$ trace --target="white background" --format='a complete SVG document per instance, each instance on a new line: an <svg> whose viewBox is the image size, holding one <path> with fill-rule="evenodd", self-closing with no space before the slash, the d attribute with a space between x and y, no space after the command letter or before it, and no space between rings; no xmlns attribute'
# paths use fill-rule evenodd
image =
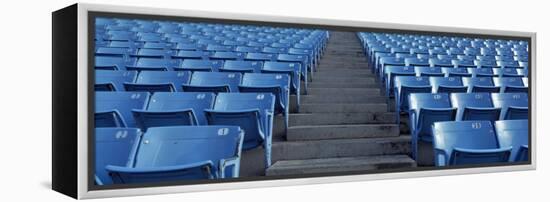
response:
<svg viewBox="0 0 550 202"><path fill-rule="evenodd" d="M158 0L154 1L134 0L116 1L98 0L86 2L216 11L353 20L495 29L537 32L538 100L537 116L538 128L538 170L532 171L390 180L238 190L104 199L100 201L218 201L222 200L237 201L341 201L345 200L366 201L409 200L436 201L499 201L548 200L550 196L549 136L548 131L548 96L543 92L550 84L546 77L550 68L545 56L549 56L549 5L544 5L543 0L499 1L463 0L459 1L417 0L390 1L330 0L324 1L272 0L263 2L239 0L212 1L206 0ZM50 190L51 156L51 12L74 3L74 1L30 1L18 0L14 1L2 1L0 8L0 112L0 196L2 201L29 201L33 200L48 201L69 201L67 197Z"/></svg>

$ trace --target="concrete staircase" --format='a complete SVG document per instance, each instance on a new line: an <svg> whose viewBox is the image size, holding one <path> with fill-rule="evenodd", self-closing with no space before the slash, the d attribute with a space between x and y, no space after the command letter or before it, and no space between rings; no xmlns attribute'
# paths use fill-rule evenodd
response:
<svg viewBox="0 0 550 202"><path fill-rule="evenodd" d="M265 175L283 175L372 170L378 169L412 167L416 165L415 161L408 157L410 150L410 136L400 134L399 126L395 122L395 112L388 112L386 99L382 96L380 86L368 67L359 41L354 32L332 32L326 51L321 60L318 69L313 75L313 81L309 85L308 95L303 95L300 113L291 113L289 120L289 127L287 135L274 140L272 151L272 157L273 165L265 171Z"/></svg>

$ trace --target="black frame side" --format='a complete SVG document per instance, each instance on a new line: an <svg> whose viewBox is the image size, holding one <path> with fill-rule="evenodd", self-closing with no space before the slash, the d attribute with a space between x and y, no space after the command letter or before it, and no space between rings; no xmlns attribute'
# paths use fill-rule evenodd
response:
<svg viewBox="0 0 550 202"><path fill-rule="evenodd" d="M56 11L52 13L52 189L63 194L74 198L78 198L77 159L77 102L77 64L78 60L77 55L78 51L77 38L77 23L78 5L75 4Z"/></svg>

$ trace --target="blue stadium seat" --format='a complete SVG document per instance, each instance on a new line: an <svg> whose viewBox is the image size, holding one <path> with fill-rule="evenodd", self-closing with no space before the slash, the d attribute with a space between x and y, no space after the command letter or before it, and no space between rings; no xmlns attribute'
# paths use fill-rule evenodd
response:
<svg viewBox="0 0 550 202"><path fill-rule="evenodd" d="M522 77L525 75L520 75L518 69L512 68L493 68L493 72L500 77Z"/></svg>
<svg viewBox="0 0 550 202"><path fill-rule="evenodd" d="M219 52L217 51L224 52L229 52L234 50L234 48L233 46L217 45L213 44L209 42L206 48L207 51L212 51Z"/></svg>
<svg viewBox="0 0 550 202"><path fill-rule="evenodd" d="M441 59L437 58L430 58L429 61L430 65L436 67L434 66L443 67L454 67L454 64L452 63L452 59L448 59L444 58Z"/></svg>
<svg viewBox="0 0 550 202"><path fill-rule="evenodd" d="M158 49L146 48L141 48L134 54L130 54L130 56L134 57L143 58L147 57L152 58L166 58L168 59L175 54L175 52L171 50Z"/></svg>
<svg viewBox="0 0 550 202"><path fill-rule="evenodd" d="M260 73L263 65L263 63L258 61L234 61L228 60L230 61L225 61L223 65L219 70L221 72L229 72L248 73Z"/></svg>
<svg viewBox="0 0 550 202"><path fill-rule="evenodd" d="M245 137L244 136L243 150L249 150L259 146L263 146L265 150L265 168L268 168L271 164L271 147L272 141L273 119L275 96L270 93L219 93L216 98L213 110L205 110L207 119L209 125L236 125L241 127L244 131Z"/></svg>
<svg viewBox="0 0 550 202"><path fill-rule="evenodd" d="M136 122L136 125L144 131L151 127L173 126L182 125L208 125L204 113L204 109L211 109L213 106L215 95L212 93L194 92L174 93L161 92L163 93L155 93L150 99L149 104L146 110L132 110L133 115Z"/></svg>
<svg viewBox="0 0 550 202"><path fill-rule="evenodd" d="M208 72L212 71L217 72L223 65L223 61L213 60L192 59L184 59L186 60L182 61L178 67L174 68L177 71L194 71L192 72L199 71L203 71Z"/></svg>
<svg viewBox="0 0 550 202"><path fill-rule="evenodd" d="M124 87L123 84L127 82L134 82L136 78L137 72L135 71L123 71L101 70L95 70L95 86L94 84L95 91L124 91Z"/></svg>
<svg viewBox="0 0 550 202"><path fill-rule="evenodd" d="M264 47L262 50L263 53L274 54L283 54L288 52L288 49L286 48L282 48L268 47Z"/></svg>
<svg viewBox="0 0 550 202"><path fill-rule="evenodd" d="M215 52L211 55L208 57L212 60L243 60L245 54L241 53L241 52L223 51L219 51Z"/></svg>
<svg viewBox="0 0 550 202"><path fill-rule="evenodd" d="M441 121L452 121L456 119L456 115L457 109L452 107L447 93L413 93L409 95L409 117L410 121L409 123L412 136L412 157L417 160L418 154L418 141L431 142L433 137L431 128L433 123Z"/></svg>
<svg viewBox="0 0 550 202"><path fill-rule="evenodd" d="M289 75L285 74L268 74L246 73L243 77L242 83L239 87L240 92L267 93L272 93L275 97L275 114L282 114L285 118L285 132L288 128L289 108L289 93L290 79Z"/></svg>
<svg viewBox="0 0 550 202"><path fill-rule="evenodd" d="M455 67L468 68L477 68L477 65L475 65L473 60L469 59L453 59L453 65L454 63Z"/></svg>
<svg viewBox="0 0 550 202"><path fill-rule="evenodd" d="M505 120L503 121L496 121L494 125L498 139L500 147L503 148L507 148L512 147L512 149L509 161L514 162L528 161L529 157L529 125L528 120Z"/></svg>
<svg viewBox="0 0 550 202"><path fill-rule="evenodd" d="M134 109L146 109L150 94L147 92L95 92L95 128L104 127L136 127L136 125L131 112Z"/></svg>
<svg viewBox="0 0 550 202"><path fill-rule="evenodd" d="M466 93L468 89L468 87L463 85L461 77L430 77L429 80L432 87L432 92L435 93Z"/></svg>
<svg viewBox="0 0 550 202"><path fill-rule="evenodd" d="M181 59L185 59L183 60L190 59L202 59L206 60L209 59L210 53L210 52L203 51L197 50L190 50L192 51L186 50L181 50L172 58Z"/></svg>
<svg viewBox="0 0 550 202"><path fill-rule="evenodd" d="M139 147L132 153L134 157L129 166L122 166L108 165L106 168L110 174L114 184L164 182L181 180L200 179L233 178L239 177L239 171L243 134L239 127L233 126L174 126L172 127L158 127L150 128L143 136Z"/></svg>
<svg viewBox="0 0 550 202"><path fill-rule="evenodd" d="M387 65L389 66L385 66L384 72L386 76L384 78L386 90L386 95L388 98L393 96L395 84L394 86L394 78L397 76L415 76L415 72L413 68L412 67L404 66L399 66Z"/></svg>
<svg viewBox="0 0 550 202"><path fill-rule="evenodd" d="M273 54L259 53L247 53L244 59L246 60L253 61L276 61L277 57L277 54Z"/></svg>
<svg viewBox="0 0 550 202"><path fill-rule="evenodd" d="M446 75L442 72L442 68L440 67L419 66L418 66L415 66L414 69L417 76L422 76L439 77L443 77Z"/></svg>
<svg viewBox="0 0 550 202"><path fill-rule="evenodd" d="M472 74L468 72L468 69L466 68L461 68L447 67L443 67L441 68L442 74L443 72L446 77L472 77Z"/></svg>
<svg viewBox="0 0 550 202"><path fill-rule="evenodd" d="M529 107L528 97L527 93L493 93L492 95L493 105L498 108L501 108L500 120L528 119L528 115Z"/></svg>
<svg viewBox="0 0 550 202"><path fill-rule="evenodd" d="M314 70L312 66L309 62L309 60L307 56L305 55L300 55L282 54L278 54L277 61L282 62L289 62L300 63L301 69L302 78L304 79L308 79L308 72L313 72ZM313 78L309 77L309 81L312 81L312 79Z"/></svg>
<svg viewBox="0 0 550 202"><path fill-rule="evenodd" d="M493 77L498 76L493 72L493 68L467 68L469 73L476 77Z"/></svg>
<svg viewBox="0 0 550 202"><path fill-rule="evenodd" d="M173 48L180 51L178 53L177 55L180 56L185 57L185 55L187 55L185 51L189 51L193 52L198 51L204 55L205 52L202 52L203 49L204 51L206 47L202 45L194 43L192 40L188 39L183 39L179 40L172 38L171 42L177 42L177 45ZM202 54L201 57L202 59Z"/></svg>
<svg viewBox="0 0 550 202"><path fill-rule="evenodd" d="M468 92L470 93L481 92L496 93L500 92L500 87L498 86L494 86L493 81L491 77L464 77L462 78L464 86L468 86Z"/></svg>
<svg viewBox="0 0 550 202"><path fill-rule="evenodd" d="M501 92L504 93L508 93L519 92L528 93L528 87L525 87L521 78L513 77L501 77L497 78L493 78L493 83L494 81L495 86L500 86L501 88Z"/></svg>
<svg viewBox="0 0 550 202"><path fill-rule="evenodd" d="M405 65L408 66L430 66L429 59L412 58L405 58Z"/></svg>
<svg viewBox="0 0 550 202"><path fill-rule="evenodd" d="M396 120L399 125L400 121L400 112L405 112L409 110L409 94L414 93L429 93L433 90L429 82L429 77L401 76L396 76L394 80L394 84L395 86L394 91L395 97L395 104Z"/></svg>
<svg viewBox="0 0 550 202"><path fill-rule="evenodd" d="M128 82L124 83L124 89L127 91L143 91L152 93L159 92L176 92L182 84L188 84L190 79L191 73L187 71L180 71L176 72L172 71L141 71L138 77L135 82Z"/></svg>
<svg viewBox="0 0 550 202"><path fill-rule="evenodd" d="M264 62L263 68L262 69L262 73L274 73L278 74L282 73L289 74L291 79L291 94L297 95L298 102L299 102L300 88L300 83L301 67L299 63L277 62ZM306 79L304 83L306 90L305 88L306 95L307 93L307 80Z"/></svg>
<svg viewBox="0 0 550 202"><path fill-rule="evenodd" d="M127 70L148 71L166 71L173 70L173 68L178 66L178 62L179 61L175 60L160 58L139 57L136 62L135 65L127 65L126 68Z"/></svg>
<svg viewBox="0 0 550 202"><path fill-rule="evenodd" d="M250 53L254 53L262 51L261 50L261 48L259 47L240 46L237 46L235 49L236 52Z"/></svg>
<svg viewBox="0 0 550 202"><path fill-rule="evenodd" d="M126 70L126 66L128 63L132 63L133 62L129 59L125 58L125 56L121 55L107 55L103 56L95 56L95 69L98 70Z"/></svg>
<svg viewBox="0 0 550 202"><path fill-rule="evenodd" d="M490 121L449 121L447 122L436 122L433 126L435 162L436 166L466 165L495 163L508 161L512 148L500 148L492 125Z"/></svg>
<svg viewBox="0 0 550 202"><path fill-rule="evenodd" d="M242 76L240 73L224 72L194 72L191 77L189 84L182 85L183 91L188 92L212 92L216 93L225 92L238 92L238 86L241 82Z"/></svg>
<svg viewBox="0 0 550 202"><path fill-rule="evenodd" d="M120 57L123 56L123 57L127 56L131 54L135 54L135 50L133 49L121 47L99 47L96 49L95 56L116 56Z"/></svg>
<svg viewBox="0 0 550 202"><path fill-rule="evenodd" d="M138 129L134 128L96 128L94 136L95 136L95 183L98 185L108 185L113 183L105 167L108 165L123 166L127 166L130 160L131 152L136 149L140 140L142 134Z"/></svg>
<svg viewBox="0 0 550 202"><path fill-rule="evenodd" d="M457 114L456 121L469 120L488 120L493 122L499 120L500 116L501 108L495 108L493 105L490 93L452 93L450 97L453 108L457 108Z"/></svg>

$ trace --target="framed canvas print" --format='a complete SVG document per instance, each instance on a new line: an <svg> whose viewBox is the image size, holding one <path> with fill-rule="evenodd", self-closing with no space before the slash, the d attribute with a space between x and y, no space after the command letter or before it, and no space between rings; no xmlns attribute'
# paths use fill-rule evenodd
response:
<svg viewBox="0 0 550 202"><path fill-rule="evenodd" d="M75 198L92 198L336 182L525 170L535 169L535 118L536 33L303 18L87 4L76 4L52 13L53 29L53 189Z"/></svg>

